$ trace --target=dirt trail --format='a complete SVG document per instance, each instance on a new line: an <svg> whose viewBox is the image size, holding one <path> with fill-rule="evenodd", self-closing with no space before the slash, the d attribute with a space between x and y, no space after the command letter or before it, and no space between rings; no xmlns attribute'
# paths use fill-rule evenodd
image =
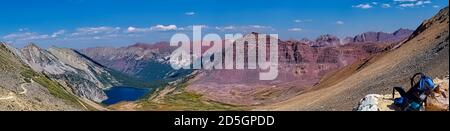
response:
<svg viewBox="0 0 450 131"><path fill-rule="evenodd" d="M9 95L8 96L2 97L0 97L0 100L6 100L15 99L16 97L15 93L11 92L7 94ZM22 83L20 86L23 91L18 93L19 94L26 94L28 90L25 88L25 86L26 84L30 84L32 83Z"/></svg>
<svg viewBox="0 0 450 131"><path fill-rule="evenodd" d="M22 83L20 86L22 90L22 92L17 93L20 94L25 94L29 91L25 88L25 85L30 84L30 85L35 82L31 79L31 83Z"/></svg>

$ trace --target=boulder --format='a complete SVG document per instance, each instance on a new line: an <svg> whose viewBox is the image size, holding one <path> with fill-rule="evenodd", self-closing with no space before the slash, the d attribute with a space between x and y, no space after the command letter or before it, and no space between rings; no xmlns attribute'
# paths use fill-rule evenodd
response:
<svg viewBox="0 0 450 131"><path fill-rule="evenodd" d="M361 99L358 106L356 110L359 111L379 111L379 106L378 108L379 103L378 102L379 100L382 96L378 94L368 94L370 95L366 95L363 99Z"/></svg>
<svg viewBox="0 0 450 131"><path fill-rule="evenodd" d="M435 79L434 81L438 86L428 97L427 99L426 106L425 106L427 111L449 111L449 82L448 75L446 78L442 79Z"/></svg>
<svg viewBox="0 0 450 131"><path fill-rule="evenodd" d="M392 94L383 95L377 94L368 94L370 95L366 95L363 99L361 99L358 105L354 110L357 111L393 111L400 110L394 104L393 106L393 101ZM395 97L399 97L401 96L397 93L396 92Z"/></svg>

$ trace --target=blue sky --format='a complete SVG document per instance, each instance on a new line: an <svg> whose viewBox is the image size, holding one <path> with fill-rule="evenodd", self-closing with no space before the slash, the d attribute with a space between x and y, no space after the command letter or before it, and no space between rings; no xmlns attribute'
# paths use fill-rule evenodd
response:
<svg viewBox="0 0 450 131"><path fill-rule="evenodd" d="M283 39L300 39L305 38L314 39L321 34L331 34L340 37L350 36L367 31L379 31L392 32L400 28L407 28L414 29L424 20L434 15L440 9L449 5L447 0L246 0L123 0L41 0L37 1L23 0L1 0L2 6L0 16L0 41L4 41L20 47L31 41L45 47L53 45L61 47L82 48L100 46L112 46L117 47L129 45L138 42L144 42L148 43L160 41L169 41L171 36L179 31L189 33L192 25L204 25L204 33L216 33L220 34L229 33L245 33L253 31L267 33L277 33Z"/></svg>

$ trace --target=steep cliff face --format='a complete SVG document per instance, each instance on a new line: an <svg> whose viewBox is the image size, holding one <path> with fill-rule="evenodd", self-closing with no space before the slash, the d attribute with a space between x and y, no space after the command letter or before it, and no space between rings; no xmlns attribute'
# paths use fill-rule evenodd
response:
<svg viewBox="0 0 450 131"><path fill-rule="evenodd" d="M33 44L31 44L17 51L14 51L19 58L36 72L41 72L45 74L51 78L57 81L62 85L79 96L98 102L104 101L107 97L103 90L108 88L119 83L117 81L107 70L107 69L96 63L92 61L75 51L70 49L59 48L53 47L46 50L40 48Z"/></svg>
<svg viewBox="0 0 450 131"><path fill-rule="evenodd" d="M319 82L322 77L328 73L335 71L342 68L347 65L363 59L377 52L373 50L383 50L384 46L373 46L367 47L372 44L364 44L360 45L356 44L346 45L333 45L331 41L323 46L313 46L297 41L279 41L279 53L278 76L275 80L267 81L263 81L259 80L259 76L260 70L252 70L248 69L244 70L201 70L194 81L186 88L189 91L202 94L205 98L229 104L240 105L254 105L265 104L284 100L308 89Z"/></svg>
<svg viewBox="0 0 450 131"><path fill-rule="evenodd" d="M279 52L278 76L275 80L269 81L263 81L259 80L259 74L260 70L223 70L201 71L195 80L186 89L193 92L203 94L206 98L225 103L239 105L257 105L278 102L304 92L316 85L328 74L335 72L349 65L359 61L363 61L373 55L386 50L390 49L392 45L406 39L413 31L405 29L399 29L393 33L373 32L364 33L354 37L350 37L343 41L336 37L331 35L322 35L313 41L306 39L285 41L279 40Z"/></svg>
<svg viewBox="0 0 450 131"><path fill-rule="evenodd" d="M2 42L0 45L0 110L26 111L30 110L31 111L37 110L41 111L50 110L88 110L77 97L66 91L62 86L46 77L42 74L35 72L23 62L19 56L15 55L18 50Z"/></svg>

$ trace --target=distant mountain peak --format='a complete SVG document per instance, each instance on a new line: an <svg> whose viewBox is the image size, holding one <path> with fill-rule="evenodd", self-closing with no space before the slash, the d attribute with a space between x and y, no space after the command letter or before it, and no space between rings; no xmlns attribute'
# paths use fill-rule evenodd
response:
<svg viewBox="0 0 450 131"><path fill-rule="evenodd" d="M407 29L401 28L397 30L392 34L396 36L398 35L409 34L415 30Z"/></svg>
<svg viewBox="0 0 450 131"><path fill-rule="evenodd" d="M335 36L334 36L330 34L324 34L326 35L322 35L318 37L315 41L315 46L336 46L341 44L340 41L340 39Z"/></svg>
<svg viewBox="0 0 450 131"><path fill-rule="evenodd" d="M351 40L348 38L346 38L346 42L351 43L361 43L372 42L383 43L390 42L388 43L397 42L403 40L409 37L413 32L413 30L401 28L392 33L380 32L372 32L374 31L367 32L354 36L352 40Z"/></svg>
<svg viewBox="0 0 450 131"><path fill-rule="evenodd" d="M150 46L150 44L138 42L139 43L136 43L127 47L132 48L134 47L135 48L146 48Z"/></svg>
<svg viewBox="0 0 450 131"><path fill-rule="evenodd" d="M30 43L28 44L23 48L35 48L39 49L41 48L34 43Z"/></svg>

